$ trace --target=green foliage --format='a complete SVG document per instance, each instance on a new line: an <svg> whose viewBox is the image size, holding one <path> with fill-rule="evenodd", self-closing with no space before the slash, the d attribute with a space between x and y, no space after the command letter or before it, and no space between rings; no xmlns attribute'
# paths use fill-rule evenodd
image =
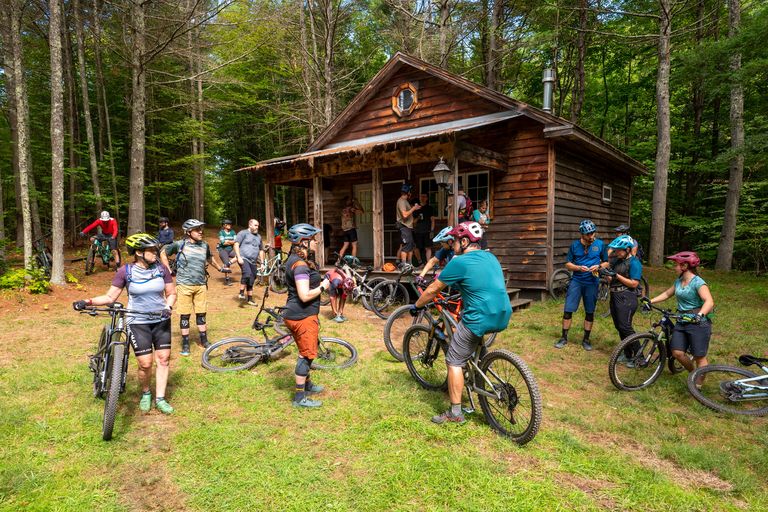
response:
<svg viewBox="0 0 768 512"><path fill-rule="evenodd" d="M50 283L45 276L43 270L36 268L25 269L20 268L10 270L0 276L0 289L25 290L33 294L39 294L48 293L51 289Z"/></svg>

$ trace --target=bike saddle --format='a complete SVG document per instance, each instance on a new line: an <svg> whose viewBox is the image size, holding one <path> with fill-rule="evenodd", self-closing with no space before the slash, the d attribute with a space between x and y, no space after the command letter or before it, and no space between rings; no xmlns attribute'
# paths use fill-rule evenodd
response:
<svg viewBox="0 0 768 512"><path fill-rule="evenodd" d="M761 363L768 363L768 358L759 358L755 356L749 355L740 355L738 359L740 363L745 366L755 365L759 365Z"/></svg>

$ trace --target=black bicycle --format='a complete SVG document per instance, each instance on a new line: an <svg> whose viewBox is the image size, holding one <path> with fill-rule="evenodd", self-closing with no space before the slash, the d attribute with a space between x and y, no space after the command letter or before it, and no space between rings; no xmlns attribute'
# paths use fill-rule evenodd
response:
<svg viewBox="0 0 768 512"><path fill-rule="evenodd" d="M537 383L532 372L518 355L503 349L488 351L484 344L480 344L465 368L465 386L471 407L465 412L470 413L475 411L474 393L478 396L480 405L487 422L500 434L511 439L521 446L529 442L537 435L542 416L542 402ZM444 311L449 304L443 300L443 308L437 318L430 315L424 317L430 321L430 326L418 324L411 326L406 332L403 345L404 358L410 374L424 389L445 391L447 387L447 369L445 358L452 334L456 328L455 320Z"/></svg>
<svg viewBox="0 0 768 512"><path fill-rule="evenodd" d="M661 313L661 319L652 323L651 329L647 332L637 333L629 336L620 342L611 355L608 368L611 381L619 390L634 391L646 388L656 382L666 365L673 375L681 372L685 369L672 354L669 344L674 326L674 321L687 321L691 320L691 315L673 313L669 310L662 309L649 304L651 309Z"/></svg>
<svg viewBox="0 0 768 512"><path fill-rule="evenodd" d="M698 368L690 374L687 383L689 391L701 404L715 411L740 415L759 416L768 415L768 358L761 358L750 355L741 355L738 359L740 364L746 367L754 365L761 369L762 374L757 374L743 368L723 365L709 365Z"/></svg>
<svg viewBox="0 0 768 512"><path fill-rule="evenodd" d="M113 430L119 395L124 392L128 367L130 329L125 320L125 314L142 315L152 318L161 318L161 312L144 312L125 309L121 303L116 302L110 305L102 307L88 307L80 313L96 316L100 313L108 313L111 317L110 322L103 327L99 340L96 353L89 356L89 368L93 375L93 396L105 400L102 424L102 440L108 440L112 439Z"/></svg>
<svg viewBox="0 0 768 512"><path fill-rule="evenodd" d="M37 267L43 271L46 278L50 280L52 267L52 255L45 241L50 236L50 232L33 241L33 246L35 250L35 262Z"/></svg>
<svg viewBox="0 0 768 512"><path fill-rule="evenodd" d="M402 306L410 303L410 295L405 285L401 282L403 278L413 275L413 266L404 264L395 280L385 280L378 283L372 290L368 300L372 310L378 317L385 320L395 311Z"/></svg>

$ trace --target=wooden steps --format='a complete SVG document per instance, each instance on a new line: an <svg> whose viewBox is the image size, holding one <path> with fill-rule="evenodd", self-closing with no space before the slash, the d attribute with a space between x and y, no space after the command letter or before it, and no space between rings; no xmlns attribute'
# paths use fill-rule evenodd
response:
<svg viewBox="0 0 768 512"><path fill-rule="evenodd" d="M509 297L510 301L513 311L517 311L523 309L527 309L533 301L532 299L519 298L520 289L518 288L507 287L506 290Z"/></svg>

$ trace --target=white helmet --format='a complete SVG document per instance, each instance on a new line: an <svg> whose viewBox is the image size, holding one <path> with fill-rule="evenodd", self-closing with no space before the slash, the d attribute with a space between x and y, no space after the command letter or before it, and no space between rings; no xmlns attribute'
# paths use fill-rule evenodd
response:
<svg viewBox="0 0 768 512"><path fill-rule="evenodd" d="M100 215L100 220L103 221L109 221L111 218L110 213L107 211L102 211Z"/></svg>

